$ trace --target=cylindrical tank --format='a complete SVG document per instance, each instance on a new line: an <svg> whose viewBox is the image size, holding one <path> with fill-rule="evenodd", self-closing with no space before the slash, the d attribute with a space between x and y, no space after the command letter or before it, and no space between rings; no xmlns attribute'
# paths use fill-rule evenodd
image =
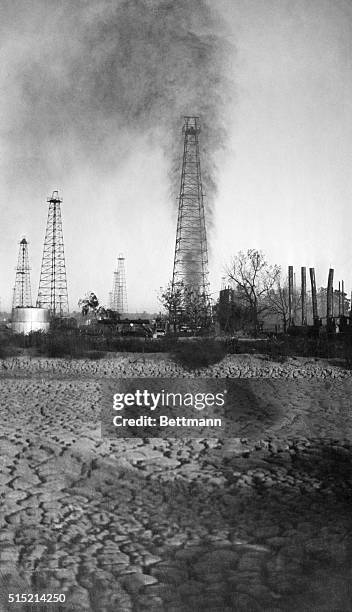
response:
<svg viewBox="0 0 352 612"><path fill-rule="evenodd" d="M46 332L49 330L50 320L50 313L48 309L32 307L19 307L12 310L11 328L16 333L21 333L28 334L33 331L42 331Z"/></svg>

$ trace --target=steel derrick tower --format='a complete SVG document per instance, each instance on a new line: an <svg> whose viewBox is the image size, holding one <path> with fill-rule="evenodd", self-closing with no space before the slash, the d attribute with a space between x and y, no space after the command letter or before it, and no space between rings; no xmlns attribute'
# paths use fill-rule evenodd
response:
<svg viewBox="0 0 352 612"><path fill-rule="evenodd" d="M64 247L61 214L61 208L62 198L59 198L58 191L53 191L52 196L47 199L49 206L41 269L37 303L38 307L48 308L53 316L60 316L68 314L68 299Z"/></svg>
<svg viewBox="0 0 352 612"><path fill-rule="evenodd" d="M13 294L13 299L12 308L21 307L28 307L32 306L31 288L30 279L30 271L28 253L28 245L27 241L24 237L20 243L16 273L15 284Z"/></svg>
<svg viewBox="0 0 352 612"><path fill-rule="evenodd" d="M128 313L127 298L126 278L125 269L125 259L123 254L119 254L117 261L117 268L114 273L113 289L112 294L112 310L117 311L120 315Z"/></svg>
<svg viewBox="0 0 352 612"><path fill-rule="evenodd" d="M183 156L176 237L172 283L172 295L176 294L178 290L184 291L198 295L205 309L209 312L208 254L202 182L199 147L199 137L200 129L198 116L186 116L183 128L184 139Z"/></svg>

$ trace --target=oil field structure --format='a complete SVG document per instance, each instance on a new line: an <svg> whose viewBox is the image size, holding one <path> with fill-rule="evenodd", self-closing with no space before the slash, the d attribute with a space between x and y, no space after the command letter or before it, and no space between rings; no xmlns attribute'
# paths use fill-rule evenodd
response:
<svg viewBox="0 0 352 612"><path fill-rule="evenodd" d="M210 326L211 313L208 274L208 251L203 188L202 181L199 145L200 121L198 116L185 116L183 128L184 139L180 189L178 201L178 214L173 269L171 289L173 307L170 313L171 323L175 330L183 327L187 328L189 322L187 316L187 303L197 301L199 306L199 328Z"/></svg>
<svg viewBox="0 0 352 612"><path fill-rule="evenodd" d="M28 251L28 242L24 236L20 242L14 289L13 290L11 325L12 330L16 333L21 333L26 334L36 331L48 331L50 323L50 314L48 309L33 307L32 301L29 260Z"/></svg>
<svg viewBox="0 0 352 612"><path fill-rule="evenodd" d="M52 317L68 315L69 311L64 246L61 215L61 204L63 200L59 196L57 189L47 200L49 204L46 231L43 252L37 302L37 307L47 308L50 312Z"/></svg>
<svg viewBox="0 0 352 612"><path fill-rule="evenodd" d="M111 301L110 308L121 316L126 316L128 312L127 293L126 281L125 264L125 258L121 252L117 259L117 267L113 275L113 289L111 293Z"/></svg>
<svg viewBox="0 0 352 612"><path fill-rule="evenodd" d="M59 196L58 191L54 190L50 198L46 198L49 205L39 285L38 294L35 307L32 303L29 260L28 253L28 243L25 238L21 239L16 272L15 285L13 291L11 326L14 332L27 334L34 331L48 332L52 318L63 317L69 313L65 260L61 213L61 206L62 200Z"/></svg>
<svg viewBox="0 0 352 612"><path fill-rule="evenodd" d="M20 245L16 270L15 285L13 291L12 309L17 308L23 308L32 306L30 271L28 251L28 242L24 236L20 242Z"/></svg>
<svg viewBox="0 0 352 612"><path fill-rule="evenodd" d="M287 287L280 288L281 295L280 314L282 319L287 319L284 327L277 323L270 325L263 319L260 323L260 331L266 333L287 333L297 335L311 334L317 337L322 333L327 333L331 336L338 332L345 333L352 333L352 293L350 299L345 291L345 284L343 280L338 282L338 289L334 289L334 269L330 268L328 272L327 285L317 289L316 272L314 267L309 267L310 289L308 289L307 276L307 268L303 265L300 270L300 287L297 287L294 266L288 266ZM224 333L230 335L235 331L232 324L234 310L239 301L234 288L227 286L224 277L219 296L218 309L222 314L221 328ZM276 319L280 318L277 312Z"/></svg>
<svg viewBox="0 0 352 612"><path fill-rule="evenodd" d="M156 329L161 336L168 331L183 335L215 332L214 325L217 315L212 306L210 298L205 197L203 189L200 152L201 129L199 116L188 115L184 117L182 132L183 136L183 146L176 233L169 307L164 321L161 316ZM69 310L64 243L61 213L62 200L57 189L47 198L48 210L36 306L32 302L27 238L21 239L16 270L16 276L12 302L12 329L26 333L35 330L48 331L50 322L60 320L63 325L68 324ZM352 330L351 311L348 317L352 300L347 299L344 288L344 281L340 281L338 291L333 289L334 269L329 270L327 288L316 289L315 268L309 268L311 291L307 290L307 267L301 267L301 291L296 290L296 277L292 266L288 266L288 313L284 333L295 327L297 333L312 328L316 332L322 327L332 334L345 329ZM101 307L99 316L95 316L95 320L116 329L116 321L123 319L123 327L130 326L128 331L132 333L142 323L144 331L149 324L148 319L129 319L127 297L125 258L121 252L117 258L117 263L113 276L113 285L109 297L108 309ZM236 290L222 288L219 297L219 305L229 312L236 299ZM233 331L226 322L221 331L229 335Z"/></svg>
<svg viewBox="0 0 352 612"><path fill-rule="evenodd" d="M311 267L309 270L311 289L311 301L312 323L314 328L318 331L323 325L323 320L325 320L326 328L329 333L335 333L337 324L341 332L345 332L348 326L352 325L351 321L346 316L348 309L352 302L348 299L344 289L344 280L338 282L338 290L334 290L334 268L329 268L327 287L325 295L326 303L326 309L322 302L318 308L318 296L316 282L315 268ZM299 297L300 307L300 325L305 328L308 324L307 305L307 292L306 267L301 267L301 285ZM288 280L289 298L288 302L289 310L289 327L296 326L294 303L295 288L294 287L294 271L293 266L288 266Z"/></svg>

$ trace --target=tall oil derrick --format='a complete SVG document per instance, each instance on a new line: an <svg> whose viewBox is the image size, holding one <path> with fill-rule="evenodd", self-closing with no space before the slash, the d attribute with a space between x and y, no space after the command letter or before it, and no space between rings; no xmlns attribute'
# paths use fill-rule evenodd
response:
<svg viewBox="0 0 352 612"><path fill-rule="evenodd" d="M20 243L16 273L15 284L13 294L13 301L12 308L21 307L28 307L32 306L31 288L30 279L30 271L28 253L28 245L27 241L24 237Z"/></svg>
<svg viewBox="0 0 352 612"><path fill-rule="evenodd" d="M52 316L61 316L68 313L68 298L63 236L61 214L61 204L63 200L59 196L57 191L53 191L52 196L46 199L49 205L46 232L45 236L41 270L37 302L37 306L47 308L50 310Z"/></svg>
<svg viewBox="0 0 352 612"><path fill-rule="evenodd" d="M127 298L126 278L125 267L125 259L123 255L119 254L117 261L117 268L114 273L114 279L112 297L112 310L116 311L121 315L128 313Z"/></svg>
<svg viewBox="0 0 352 612"><path fill-rule="evenodd" d="M200 130L199 117L191 116L186 116L183 128L184 139L183 156L176 237L172 283L172 295L176 296L178 292L182 294L192 294L200 299L205 311L210 314L208 272L208 255L203 192L201 173L199 146L199 136Z"/></svg>

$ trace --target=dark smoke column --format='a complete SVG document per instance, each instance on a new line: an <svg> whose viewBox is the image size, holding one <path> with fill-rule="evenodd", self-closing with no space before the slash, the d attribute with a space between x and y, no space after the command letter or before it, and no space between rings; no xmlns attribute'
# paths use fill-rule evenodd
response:
<svg viewBox="0 0 352 612"><path fill-rule="evenodd" d="M199 117L186 116L183 129L184 139L183 157L176 238L172 285L172 295L182 294L182 301L180 305L181 311L186 309L186 302L197 302L198 308L203 309L205 318L209 318L210 313L209 298L208 267L208 255L205 218L198 138L200 132Z"/></svg>

